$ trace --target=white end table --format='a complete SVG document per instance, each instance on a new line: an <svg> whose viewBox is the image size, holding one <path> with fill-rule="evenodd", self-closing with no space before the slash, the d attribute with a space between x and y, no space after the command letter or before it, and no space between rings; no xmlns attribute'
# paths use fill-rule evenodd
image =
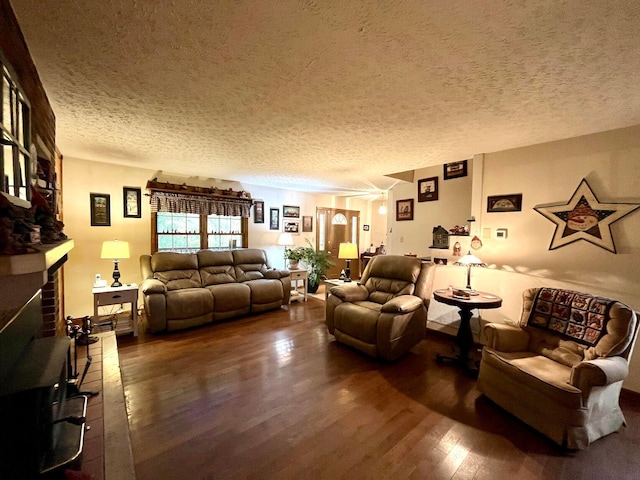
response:
<svg viewBox="0 0 640 480"><path fill-rule="evenodd" d="M116 328L116 334L127 333L133 332L133 336L138 336L138 330L137 306L138 292L138 285L134 283L124 284L119 287L94 287L92 291L94 299L94 314L93 321L97 324L99 318L98 313L99 307L120 304L131 303L131 326L128 328Z"/></svg>
<svg viewBox="0 0 640 480"><path fill-rule="evenodd" d="M292 303L294 301L307 301L308 277L308 273L306 269L296 269L294 270L290 270L292 286L291 294L289 303ZM299 290L300 286L298 282L302 282L303 294Z"/></svg>

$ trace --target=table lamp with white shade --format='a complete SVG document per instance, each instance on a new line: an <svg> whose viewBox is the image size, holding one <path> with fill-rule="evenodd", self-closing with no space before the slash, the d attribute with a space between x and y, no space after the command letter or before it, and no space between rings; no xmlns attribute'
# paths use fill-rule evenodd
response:
<svg viewBox="0 0 640 480"><path fill-rule="evenodd" d="M101 259L113 259L114 263L114 270L112 274L114 281L110 287L119 287L123 284L119 281L120 277L120 272L118 266L119 259L127 259L130 257L128 241L118 241L117 239L113 241L104 241L102 246L101 255Z"/></svg>
<svg viewBox="0 0 640 480"><path fill-rule="evenodd" d="M357 244L353 243L340 243L339 248L338 259L346 259L345 278L345 282L351 282L350 273L350 260L358 258L358 248Z"/></svg>
<svg viewBox="0 0 640 480"><path fill-rule="evenodd" d="M472 292L474 291L470 284L470 275L471 267L486 267L488 266L477 257L473 255L468 250L468 253L457 260L453 265L464 266L467 268L466 290L467 289Z"/></svg>

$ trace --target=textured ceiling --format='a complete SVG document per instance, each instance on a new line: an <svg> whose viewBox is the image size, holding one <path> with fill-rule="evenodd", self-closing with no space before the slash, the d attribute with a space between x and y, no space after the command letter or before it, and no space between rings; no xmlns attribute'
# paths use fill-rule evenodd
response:
<svg viewBox="0 0 640 480"><path fill-rule="evenodd" d="M58 146L65 156L193 175L309 191L380 191L397 182L385 175L468 158L473 155L640 124L640 1L594 0L397 1L293 0L268 1L142 0L11 0L56 116Z"/></svg>

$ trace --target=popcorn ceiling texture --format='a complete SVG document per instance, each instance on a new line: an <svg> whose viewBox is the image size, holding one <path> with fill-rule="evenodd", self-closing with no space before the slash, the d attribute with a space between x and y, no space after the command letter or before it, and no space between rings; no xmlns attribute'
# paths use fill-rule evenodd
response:
<svg viewBox="0 0 640 480"><path fill-rule="evenodd" d="M58 146L65 156L254 184L313 191L380 191L397 182L385 175L468 158L474 155L640 124L640 2L588 0L507 0L454 2L449 0L280 1L112 0L10 0L56 115Z"/></svg>

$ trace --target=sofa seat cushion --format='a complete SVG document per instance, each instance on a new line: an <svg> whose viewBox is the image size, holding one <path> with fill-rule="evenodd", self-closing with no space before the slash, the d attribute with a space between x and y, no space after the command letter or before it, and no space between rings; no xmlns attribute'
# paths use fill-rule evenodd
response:
<svg viewBox="0 0 640 480"><path fill-rule="evenodd" d="M183 319L202 316L208 314L210 315L213 310L213 297L210 291L205 288L185 288L187 289L174 290L168 291L166 295L167 315L167 319Z"/></svg>
<svg viewBox="0 0 640 480"><path fill-rule="evenodd" d="M353 303L344 303L337 306L334 313L334 325L337 330L362 341L371 344L376 344L377 340L377 323L380 316L381 309L381 305L377 303L369 301L362 301Z"/></svg>
<svg viewBox="0 0 640 480"><path fill-rule="evenodd" d="M582 392L570 384L571 368L542 355L531 352L499 352L486 346L483 350L483 363L504 374L504 378L508 378L513 382L521 384L540 392L546 397L571 409L580 409L582 405Z"/></svg>
<svg viewBox="0 0 640 480"><path fill-rule="evenodd" d="M249 287L251 291L251 303L254 305L269 304L276 302L281 302L284 297L283 285L280 280L262 278L262 279L251 280L243 283L245 285Z"/></svg>
<svg viewBox="0 0 640 480"><path fill-rule="evenodd" d="M245 313L249 312L251 301L251 290L248 285L236 283L225 283L227 284L212 285L205 288L211 293L213 298L213 306L214 312L234 312L241 311Z"/></svg>

